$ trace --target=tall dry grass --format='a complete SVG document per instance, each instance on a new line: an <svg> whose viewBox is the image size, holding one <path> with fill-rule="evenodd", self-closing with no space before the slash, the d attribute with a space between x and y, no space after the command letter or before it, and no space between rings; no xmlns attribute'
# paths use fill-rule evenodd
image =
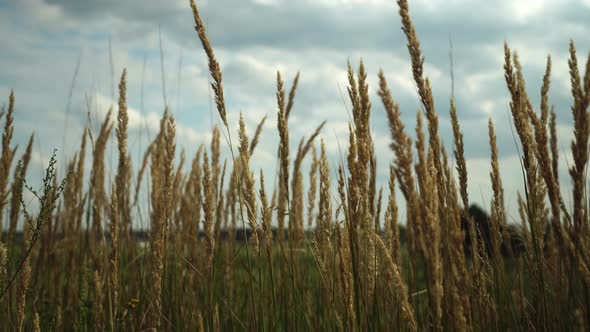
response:
<svg viewBox="0 0 590 332"><path fill-rule="evenodd" d="M522 225L519 236L527 247L520 255L508 220L494 122L488 121L491 173L490 218L484 226L469 211L467 159L458 108L452 96L448 104L453 137L442 138L430 82L424 68L424 57L407 1L397 0L420 103L415 129L404 126L401 109L383 71L378 72L377 94L385 110L391 136L391 160L386 191L377 189L378 172L371 124L372 100L364 63L348 64L348 97L352 110L348 145L340 160L330 160L321 136L324 121L293 149L288 120L293 113L300 75L296 74L288 94L281 73L276 76L278 148L276 177L250 168L262 136L277 134L264 132L264 116L250 137L243 116L236 125L228 121L221 69L194 0L190 4L197 34L206 54L221 126L213 129L210 146L201 145L193 157L178 152L173 111L165 108L158 133L147 148L138 169L134 171L128 145L127 72L121 74L116 120L109 109L97 133L83 129L80 148L70 160L63 160L66 177L57 179L55 157L50 161L39 191L26 184L32 152L32 135L19 161L12 141L16 100L11 92L4 120L0 161L0 213L9 229L0 229L0 323L3 330L269 330L328 330L351 331L401 330L557 330L590 328L590 232L586 189L590 134L590 56L582 76L574 43L570 43L569 68L574 126L571 169L573 208L568 208L563 197L569 195L561 186L556 115L549 98L552 65L548 57L538 108L532 105L517 52L504 44L504 76L510 100L510 113L521 156L523 189L518 198ZM114 179L107 179L106 151L114 128L118 154ZM149 227L145 234L135 226L144 215L142 200L147 199ZM22 196L29 190L39 202L38 211L30 212ZM85 175L86 149L91 150L91 170ZM225 150L230 152L230 160L221 160ZM443 139L453 143L449 153Z"/></svg>

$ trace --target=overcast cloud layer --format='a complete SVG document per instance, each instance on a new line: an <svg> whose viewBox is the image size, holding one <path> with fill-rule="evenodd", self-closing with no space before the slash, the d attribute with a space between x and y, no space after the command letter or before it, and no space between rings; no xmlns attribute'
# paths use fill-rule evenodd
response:
<svg viewBox="0 0 590 332"><path fill-rule="evenodd" d="M70 157L77 147L82 129L90 119L94 132L117 97L116 84L124 66L128 71L128 103L130 107L130 146L135 167L140 154L156 131L164 106L158 35L160 30L164 50L165 96L178 122L178 146L184 148L190 161L198 144L209 142L212 125L219 121L210 97L206 59L195 33L188 1L125 0L82 1L74 0L0 0L0 101L6 102L11 88L16 93L15 140L22 147L32 132L36 135L35 153L30 178L39 177L54 147ZM277 142L275 86L278 69L289 84L297 71L301 71L301 79L290 125L293 150L302 135L308 135L324 120L328 121L323 133L334 166L339 160L339 148L346 149L349 102L346 98L346 64L349 59L356 69L362 56L370 76L372 107L372 125L381 176L380 184L386 185L387 167L393 156L388 147L390 141L384 112L375 90L377 71L383 67L395 98L400 103L407 129L413 129L419 104L395 0L215 0L197 2L222 68L231 128L236 128L239 112L243 113L251 133L264 114L269 118L252 166L273 174ZM503 44L505 40L519 53L532 101L538 106L540 86L547 55L552 55L553 72L550 96L558 115L561 152L561 177L564 186L569 187L566 163L571 135L570 97L567 64L569 39L574 38L582 64L590 47L590 0L544 1L522 0L516 1L410 0L410 11L416 25L426 60L426 74L430 77L439 114L441 135L448 146L453 141L447 112L451 90L449 54L452 46L457 107L465 138L471 200L488 206L490 196L487 122L490 117L496 126L508 209L515 218L516 192L523 187L517 152L510 128L508 109L508 95L503 79ZM109 39L111 44L114 78L109 64ZM67 106L72 86L71 104Z"/></svg>

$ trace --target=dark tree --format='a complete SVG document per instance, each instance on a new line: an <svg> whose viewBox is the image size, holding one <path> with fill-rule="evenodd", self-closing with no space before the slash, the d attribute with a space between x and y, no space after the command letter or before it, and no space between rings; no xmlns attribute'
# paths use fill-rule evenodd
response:
<svg viewBox="0 0 590 332"><path fill-rule="evenodd" d="M489 258L493 254L491 232L490 217L482 208L475 204L473 204L469 207L467 217L464 213L461 220L461 226L465 234L464 248L467 255L471 255L472 251L472 239L469 230L469 223L473 222L475 227L476 237L479 243L480 250L484 247ZM521 231L517 225L509 224L501 227L500 231L503 235L500 250L503 257L517 256L526 251L526 245Z"/></svg>

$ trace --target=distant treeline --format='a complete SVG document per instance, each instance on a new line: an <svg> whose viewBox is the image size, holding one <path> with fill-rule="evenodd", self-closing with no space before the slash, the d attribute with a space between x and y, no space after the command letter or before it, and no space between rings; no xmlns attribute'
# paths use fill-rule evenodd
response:
<svg viewBox="0 0 590 332"><path fill-rule="evenodd" d="M469 209L469 215L473 222L478 239L484 246L490 255L491 253L490 217L482 208L475 204L472 204ZM510 256L509 252L519 255L518 254L526 250L519 228L515 225L508 225L507 229L511 243L503 243L501 249L503 256ZM235 233L235 240L242 242L252 237L252 231L250 228L238 228L231 232L226 229L220 230L217 238L224 241L230 239L230 233ZM470 255L471 249L471 237L469 231L469 222L464 217L462 220L462 227L466 235L464 241L466 253ZM144 229L140 230L131 231L131 235L134 240L142 242L147 242L149 238L149 230ZM406 231L405 225L398 224L400 242L404 244L407 242ZM15 232L15 241L22 244L23 235L22 231ZM305 231L306 238L312 238L316 229L309 229ZM278 228L272 228L273 239L278 239ZM205 238L205 231L200 231L198 236L201 241ZM103 234L105 239L110 242L110 233L105 231ZM62 233L55 233L56 239L63 239ZM288 240L289 236L288 230L284 230L284 238ZM6 238L8 234L5 231L2 238ZM262 231L260 230L258 235L262 236ZM381 232L383 235L384 231L382 228Z"/></svg>

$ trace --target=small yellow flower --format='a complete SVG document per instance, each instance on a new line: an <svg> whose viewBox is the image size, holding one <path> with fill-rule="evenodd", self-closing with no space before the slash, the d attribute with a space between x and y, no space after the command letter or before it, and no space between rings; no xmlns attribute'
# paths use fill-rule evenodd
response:
<svg viewBox="0 0 590 332"><path fill-rule="evenodd" d="M131 298L133 299L130 299L127 303L128 308L133 309L135 309L138 303L139 303L139 299L135 298Z"/></svg>

